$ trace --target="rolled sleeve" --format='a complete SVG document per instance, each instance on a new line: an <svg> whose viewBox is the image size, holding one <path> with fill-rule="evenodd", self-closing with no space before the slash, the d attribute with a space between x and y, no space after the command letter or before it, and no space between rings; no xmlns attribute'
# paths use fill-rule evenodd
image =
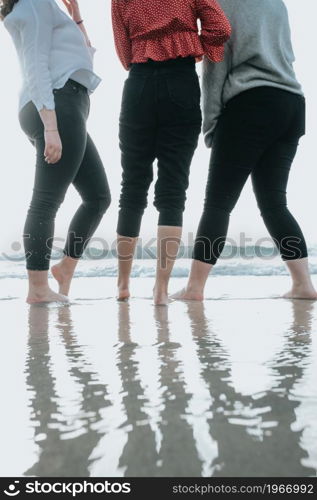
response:
<svg viewBox="0 0 317 500"><path fill-rule="evenodd" d="M230 38L231 32L231 25L225 14L218 3L214 0L196 0L196 5L198 16L201 21L201 31L200 38L206 55L212 62L219 62L223 60L224 54L224 43Z"/></svg>

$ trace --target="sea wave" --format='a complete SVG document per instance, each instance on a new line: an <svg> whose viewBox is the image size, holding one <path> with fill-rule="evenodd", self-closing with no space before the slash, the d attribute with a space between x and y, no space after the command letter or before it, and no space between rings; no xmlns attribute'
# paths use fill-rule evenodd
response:
<svg viewBox="0 0 317 500"><path fill-rule="evenodd" d="M268 260L256 258L252 259L220 259L217 265L213 270L213 276L279 276L288 274L286 267L279 258L276 258ZM81 262L75 275L76 278L85 277L89 278L104 277L117 277L117 263L115 259L106 259L97 261L85 260ZM1 261L0 264L0 279L26 279L25 262L14 263ZM155 260L146 260L136 260L132 269L132 277L137 278L151 278L155 276L156 270L156 264ZM172 275L173 277L182 278L188 277L191 264L191 259L181 259L176 261ZM317 258L312 257L310 267L312 274L317 274Z"/></svg>

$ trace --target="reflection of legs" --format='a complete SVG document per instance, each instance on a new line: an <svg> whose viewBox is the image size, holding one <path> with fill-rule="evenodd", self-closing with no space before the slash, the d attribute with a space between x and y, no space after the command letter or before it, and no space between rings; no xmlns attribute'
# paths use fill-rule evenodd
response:
<svg viewBox="0 0 317 500"><path fill-rule="evenodd" d="M117 232L118 278L118 300L126 300L130 297L129 286L130 276L133 262L133 258L139 234L141 222L144 210L147 205L147 196L149 187L153 179L153 164L155 157L155 136L156 132L155 128L144 124L131 124L129 120L123 120L120 126L120 142L122 154L122 166L123 170L122 179L122 188L120 200L120 208Z"/></svg>
<svg viewBox="0 0 317 500"><path fill-rule="evenodd" d="M98 226L103 216L110 204L111 199L110 192L103 164L101 160L94 144L88 135L85 154L78 172L73 182L82 199L82 203L72 220L69 228L67 240L64 251L65 256L60 263L52 267L52 273L59 283L61 293L68 295L71 282L76 266L86 247Z"/></svg>
<svg viewBox="0 0 317 500"><path fill-rule="evenodd" d="M154 304L159 305L166 305L168 301L168 284L179 249L182 234L183 216L186 198L186 191L188 187L190 167L197 144L201 126L199 120L191 122L185 121L180 123L166 124L160 128L157 144L158 168L158 178L155 188L155 205L159 212L157 240L157 264L156 281L154 289ZM189 114L193 112L190 109Z"/></svg>
<svg viewBox="0 0 317 500"><path fill-rule="evenodd" d="M292 290L284 297L289 298L296 298L317 299L317 294L313 286L309 272L306 242L300 227L295 219L288 209L287 204L287 187L290 169L297 150L298 140L290 142L280 140L274 143L263 156L252 173L253 187L264 222L291 274L293 282Z"/></svg>

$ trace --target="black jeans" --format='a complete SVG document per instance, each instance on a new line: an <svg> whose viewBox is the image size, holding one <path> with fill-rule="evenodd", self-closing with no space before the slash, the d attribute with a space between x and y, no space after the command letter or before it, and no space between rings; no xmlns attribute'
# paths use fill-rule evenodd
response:
<svg viewBox="0 0 317 500"><path fill-rule="evenodd" d="M86 88L70 79L62 89L54 90L58 126L63 146L62 159L56 164L47 164L44 160L44 151L45 145L43 124L33 103L28 103L21 111L19 117L22 128L35 147L37 155L34 187L33 194L24 229L24 243L28 270L48 270L52 247L54 231L54 224L56 213L64 199L68 188L72 183L82 198L82 203L71 222L69 229L64 251L65 255L75 258L80 258L86 246L101 220L110 203L110 192L104 168L95 146L86 129L86 123L89 112L89 98Z"/></svg>
<svg viewBox="0 0 317 500"><path fill-rule="evenodd" d="M204 211L199 226L194 248L193 258L211 264L215 264L223 249L227 234L230 214L234 207L249 176L251 175L255 196L265 224L280 252L283 260L293 260L307 257L307 249L304 237L298 224L288 209L286 192L290 169L297 151L299 139L305 132L305 100L302 96L270 87L260 87L244 92L229 101L220 118L215 131L206 194Z"/></svg>
<svg viewBox="0 0 317 500"><path fill-rule="evenodd" d="M117 231L121 236L135 237L139 235L142 216L147 205L148 190L153 178L153 162L158 159L158 177L155 187L155 206L159 212L159 225L182 226L191 161L198 142L201 126L200 89L194 58L181 58L162 62L150 61L146 63L134 64L125 83L120 120L120 146L122 154L122 165L123 171L119 218Z"/></svg>

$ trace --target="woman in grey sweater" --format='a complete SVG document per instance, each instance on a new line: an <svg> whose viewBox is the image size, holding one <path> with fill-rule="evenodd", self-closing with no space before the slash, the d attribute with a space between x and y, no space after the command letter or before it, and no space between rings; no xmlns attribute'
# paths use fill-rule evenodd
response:
<svg viewBox="0 0 317 500"><path fill-rule="evenodd" d="M94 73L92 57L94 50L91 46L81 18L77 0L63 0L71 17L61 10L54 0L2 0L0 14L16 48L22 72L23 82L19 105L20 125L36 150L36 168L33 194L26 220L24 231L24 243L29 283L28 303L66 301L75 268L84 250L110 203L110 194L104 167L93 142L87 133L86 124L90 108L89 94L94 91L100 82L100 78ZM51 269L59 285L59 294L50 289L48 282L48 273L53 242L55 216L71 183L83 199L71 222L67 236L62 261Z"/></svg>
<svg viewBox="0 0 317 500"><path fill-rule="evenodd" d="M217 65L205 60L203 77L204 119L205 142L212 150L204 209L195 241L191 273L187 287L173 297L185 300L202 300L208 275L220 256L227 236L230 214L238 200L247 179L251 176L256 199L265 224L292 276L293 284L291 291L284 296L288 298L317 299L317 295L309 274L306 243L300 227L288 209L286 191L290 169L296 153L300 137L305 134L305 99L300 85L295 75L293 67L294 58L287 10L282 0L218 0L232 26L232 38L227 44L224 61Z"/></svg>

